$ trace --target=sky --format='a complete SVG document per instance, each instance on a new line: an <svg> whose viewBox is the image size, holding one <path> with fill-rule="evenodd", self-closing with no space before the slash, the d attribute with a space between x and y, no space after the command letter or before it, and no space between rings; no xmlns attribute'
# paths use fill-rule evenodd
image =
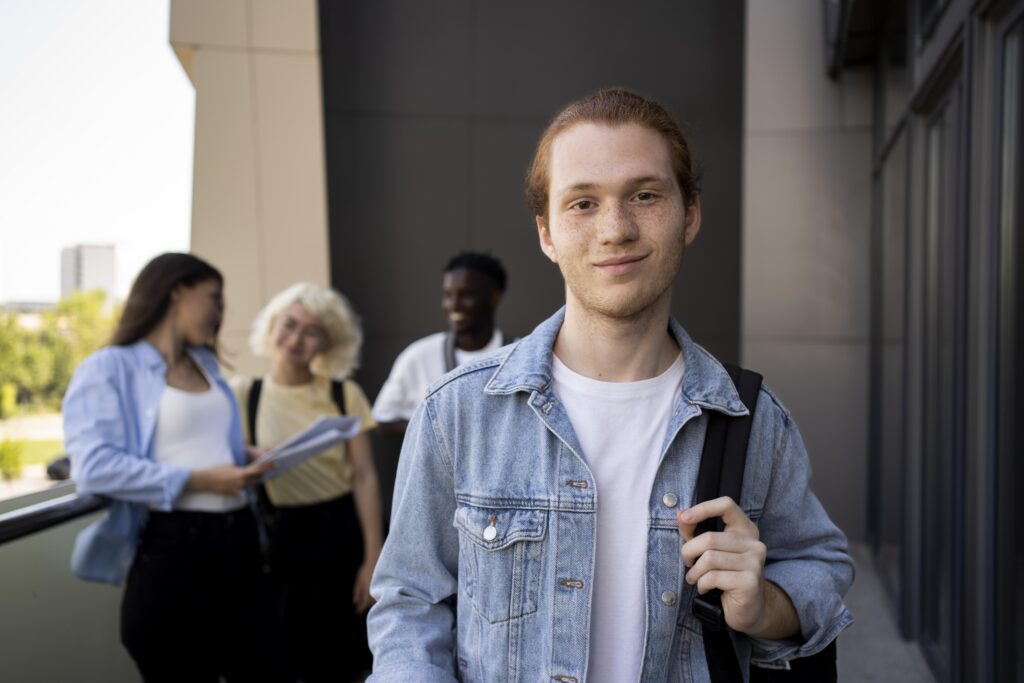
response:
<svg viewBox="0 0 1024 683"><path fill-rule="evenodd" d="M56 301L60 293L60 248L77 244L115 244L117 257L117 291L123 299L140 267L158 253L189 249L193 160L195 92L169 45L169 0L0 0L0 173L0 301Z"/></svg>

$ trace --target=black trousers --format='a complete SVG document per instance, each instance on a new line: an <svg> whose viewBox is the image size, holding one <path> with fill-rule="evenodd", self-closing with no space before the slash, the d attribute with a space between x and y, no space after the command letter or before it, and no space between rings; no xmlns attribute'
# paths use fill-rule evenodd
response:
<svg viewBox="0 0 1024 683"><path fill-rule="evenodd" d="M371 668L371 657L367 644L365 615L356 614L352 599L355 578L363 559L363 538L352 495L348 494L320 504L276 508L274 531L271 543L271 570L279 597L288 648L289 674L307 683L323 681L342 682L361 680L362 673Z"/></svg>
<svg viewBox="0 0 1024 683"><path fill-rule="evenodd" d="M151 512L125 586L121 608L121 639L146 682L218 682L222 676L230 683L286 680L280 660L281 647L269 583L263 573L255 518L247 507L231 513L183 512Z"/></svg>

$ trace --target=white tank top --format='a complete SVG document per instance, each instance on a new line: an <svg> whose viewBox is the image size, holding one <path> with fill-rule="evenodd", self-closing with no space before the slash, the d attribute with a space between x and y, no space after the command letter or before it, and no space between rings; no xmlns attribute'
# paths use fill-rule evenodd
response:
<svg viewBox="0 0 1024 683"><path fill-rule="evenodd" d="M230 441L232 408L228 397L200 367L210 386L208 390L201 392L189 392L166 385L161 397L154 443L154 457L156 462L184 467L192 470L234 464ZM247 502L244 491L230 495L208 492L183 492L174 503L175 510L222 512L243 508Z"/></svg>

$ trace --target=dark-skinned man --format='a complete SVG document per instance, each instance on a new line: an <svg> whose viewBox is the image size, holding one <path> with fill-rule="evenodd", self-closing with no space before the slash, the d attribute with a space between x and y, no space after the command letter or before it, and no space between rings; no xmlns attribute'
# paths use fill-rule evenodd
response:
<svg viewBox="0 0 1024 683"><path fill-rule="evenodd" d="M444 268L442 306L449 323L449 331L435 333L414 342L399 354L373 405L373 414L383 432L404 433L408 421L425 395L430 384L449 371L499 348L508 342L495 324L495 314L506 287L507 275L499 260L487 254L472 252L462 252L452 258Z"/></svg>

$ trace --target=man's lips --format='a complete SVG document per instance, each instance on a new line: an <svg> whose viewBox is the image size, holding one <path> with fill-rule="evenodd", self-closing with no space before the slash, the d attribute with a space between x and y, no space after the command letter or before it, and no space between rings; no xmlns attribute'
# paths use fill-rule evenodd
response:
<svg viewBox="0 0 1024 683"><path fill-rule="evenodd" d="M642 255L637 255L617 257L604 260L596 263L595 266L603 272L613 275L620 275L629 273L638 268L643 261L647 258L646 254Z"/></svg>

